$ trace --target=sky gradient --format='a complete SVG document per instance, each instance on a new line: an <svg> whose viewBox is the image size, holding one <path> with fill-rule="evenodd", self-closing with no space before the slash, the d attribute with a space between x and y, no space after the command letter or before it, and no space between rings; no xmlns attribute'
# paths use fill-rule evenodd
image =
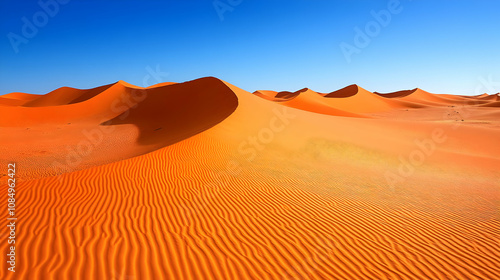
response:
<svg viewBox="0 0 500 280"><path fill-rule="evenodd" d="M387 92L419 87L431 92L471 95L486 92L492 94L500 91L500 43L498 14L500 1L446 1L406 0L374 1L280 0L134 1L130 0L112 1L87 0L33 1L0 0L0 11L0 95L16 91L42 94L63 86L90 88L123 80L136 85L143 86L167 81L182 82L206 76L214 76L252 92L259 89L294 91L306 87L321 92L329 92L355 83L371 91ZM347 59L341 48L342 44L356 50ZM378 22L374 13L381 15Z"/></svg>

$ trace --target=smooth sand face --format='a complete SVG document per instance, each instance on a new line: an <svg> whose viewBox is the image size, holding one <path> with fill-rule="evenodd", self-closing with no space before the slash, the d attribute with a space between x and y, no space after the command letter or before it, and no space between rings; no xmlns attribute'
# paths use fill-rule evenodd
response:
<svg viewBox="0 0 500 280"><path fill-rule="evenodd" d="M162 84L143 89L122 82L90 90L60 89L39 98L3 97L21 102L0 103L1 165L15 160L18 166L17 207L19 222L17 252L20 262L15 275L0 269L0 279L495 279L500 273L500 224L499 220L500 186L500 117L496 98L444 96L417 90L386 95L371 93L355 85L326 95L306 89L293 93L262 91L252 94L215 78L205 78L181 84ZM8 243L2 241L0 247L5 253ZM3 175L1 191L7 189Z"/></svg>
<svg viewBox="0 0 500 280"><path fill-rule="evenodd" d="M1 96L0 99L0 105L15 106L20 106L25 104L42 96L39 95L31 94L16 92L13 93L7 94Z"/></svg>

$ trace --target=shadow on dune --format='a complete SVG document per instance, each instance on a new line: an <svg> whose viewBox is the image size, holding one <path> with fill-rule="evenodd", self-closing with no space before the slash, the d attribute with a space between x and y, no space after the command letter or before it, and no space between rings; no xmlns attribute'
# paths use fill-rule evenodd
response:
<svg viewBox="0 0 500 280"><path fill-rule="evenodd" d="M308 87L294 92L286 91L277 92L275 91L263 90L255 91L253 94L265 99L268 100L276 102L281 102L288 101L300 95L300 94L308 91Z"/></svg>
<svg viewBox="0 0 500 280"><path fill-rule="evenodd" d="M493 102L488 103L486 104L482 104L478 106L482 107L500 107L500 101L495 101Z"/></svg>
<svg viewBox="0 0 500 280"><path fill-rule="evenodd" d="M416 92L417 91L417 87L416 89L410 90L403 90L389 93L385 93L373 92L376 94L383 97L390 98L400 98L408 96Z"/></svg>
<svg viewBox="0 0 500 280"><path fill-rule="evenodd" d="M138 143L142 145L156 145L167 146L191 137L216 125L232 114L238 106L238 99L234 92L221 81L215 78L209 77L183 83L145 89L134 90L143 100L138 102L137 105L118 116L100 125L109 125L132 124L138 127L139 131Z"/></svg>
<svg viewBox="0 0 500 280"><path fill-rule="evenodd" d="M353 96L357 94L359 90L359 88L357 85L353 84L339 90L326 94L323 95L324 97L329 98L345 98Z"/></svg>
<svg viewBox="0 0 500 280"><path fill-rule="evenodd" d="M308 88L304 88L295 92L284 91L277 93L275 97L277 98L289 100L294 98L301 94L302 93L308 91Z"/></svg>

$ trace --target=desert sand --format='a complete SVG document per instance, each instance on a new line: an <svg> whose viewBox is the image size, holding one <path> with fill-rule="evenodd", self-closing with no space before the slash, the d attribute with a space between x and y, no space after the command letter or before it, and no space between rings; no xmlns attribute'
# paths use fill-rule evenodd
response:
<svg viewBox="0 0 500 280"><path fill-rule="evenodd" d="M145 88L134 86L123 81L87 90L64 87L41 96L22 93L0 95L0 165L16 162L17 264L15 273L0 269L0 279L377 279L497 279L500 274L500 129L499 95L461 96L431 93L418 89L387 93L371 92L355 84L330 93L320 93L307 88L294 92L261 90L251 93L216 78L209 77L183 83L165 83ZM7 252L7 229L3 226L0 250ZM0 192L7 193L7 174L0 174ZM6 220L8 211L1 211L0 219Z"/></svg>

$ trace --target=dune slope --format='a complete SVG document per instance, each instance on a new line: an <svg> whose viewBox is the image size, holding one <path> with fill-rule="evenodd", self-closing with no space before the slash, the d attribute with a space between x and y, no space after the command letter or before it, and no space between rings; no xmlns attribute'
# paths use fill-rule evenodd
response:
<svg viewBox="0 0 500 280"><path fill-rule="evenodd" d="M63 105L52 105L35 107L13 106L4 107L0 112L0 131L3 135L0 150L4 159L14 158L24 167L18 174L18 180L26 180L74 171L108 163L147 153L190 137L217 124L232 113L238 105L238 99L224 83L214 78L204 78L180 84L166 84L162 86L147 88L134 87L124 82L115 83L104 90L100 87L90 91L100 93L82 102ZM55 100L68 99L51 94L50 97ZM23 142L23 146L17 146L20 138Z"/></svg>

